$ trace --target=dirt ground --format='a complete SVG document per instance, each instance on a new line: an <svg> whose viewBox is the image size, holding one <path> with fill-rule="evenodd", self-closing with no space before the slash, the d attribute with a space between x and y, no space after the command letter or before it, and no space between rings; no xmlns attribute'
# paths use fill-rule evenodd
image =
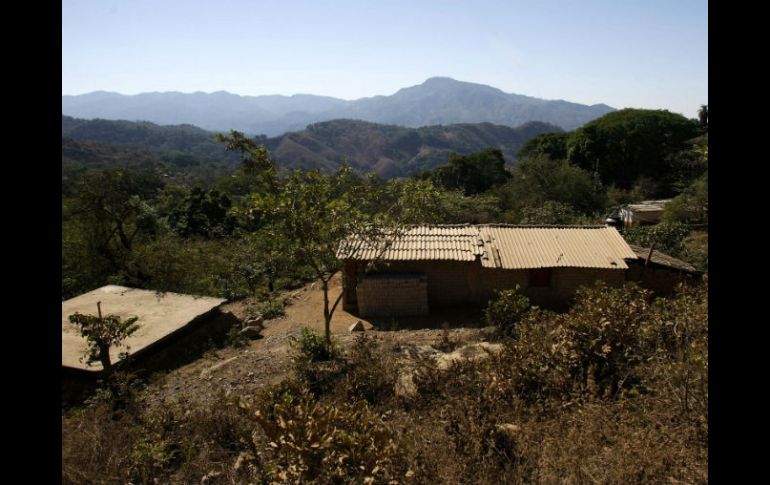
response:
<svg viewBox="0 0 770 485"><path fill-rule="evenodd" d="M309 327L320 333L324 331L323 312L323 293L317 282L285 295L291 300L284 317L266 321L260 337L239 348L229 347L208 352L203 358L151 378L152 400L158 402L167 400L206 401L219 393L246 395L277 383L286 378L291 371L292 350L289 344L289 336L299 334L303 327ZM360 332L350 333L349 327L361 320L367 334L390 347L397 348L402 345L428 345L440 343L444 337L456 342L469 342L483 339L485 331L479 325L483 320L479 309L453 309L435 313L428 317L374 320L362 318L344 311L340 303L331 321L332 336L343 348L351 343ZM246 300L222 305L223 312L231 312L240 319L246 319L254 302ZM330 299L336 297L342 289L340 276L331 281Z"/></svg>

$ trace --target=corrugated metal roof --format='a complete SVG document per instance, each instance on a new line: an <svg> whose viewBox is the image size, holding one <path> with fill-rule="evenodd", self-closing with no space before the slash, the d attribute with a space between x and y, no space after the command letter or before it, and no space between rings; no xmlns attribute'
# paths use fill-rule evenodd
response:
<svg viewBox="0 0 770 485"><path fill-rule="evenodd" d="M668 255L657 250L654 250L650 259L651 263L672 268L691 273L699 273L695 267L688 263ZM634 245L629 245L636 254L637 255L637 259L642 261L646 260L649 253L650 248L645 248Z"/></svg>
<svg viewBox="0 0 770 485"><path fill-rule="evenodd" d="M400 235L393 238L385 237L385 242L373 243L357 237L351 237L342 243L337 253L338 259L349 259L370 260L375 259L407 261L412 260L437 260L474 261L481 256L483 249L480 244L478 228L468 225L457 226L455 225L437 226L418 226L407 229Z"/></svg>
<svg viewBox="0 0 770 485"><path fill-rule="evenodd" d="M538 227L508 226L494 226L490 225L479 228L487 251L481 260L484 267L509 269L518 269L564 267L622 269L627 268L624 258L637 258L635 254L615 228L600 226L542 226ZM496 262L495 252L500 256Z"/></svg>
<svg viewBox="0 0 770 485"><path fill-rule="evenodd" d="M412 227L389 243L371 244L356 238L350 238L342 243L337 256L341 259L371 260L379 258L392 261L431 260L474 261L479 259L484 267L510 269L544 268L549 267L573 267L623 269L627 268L623 258L635 259L637 256L614 228L602 226L523 226L486 224L488 225L441 225Z"/></svg>

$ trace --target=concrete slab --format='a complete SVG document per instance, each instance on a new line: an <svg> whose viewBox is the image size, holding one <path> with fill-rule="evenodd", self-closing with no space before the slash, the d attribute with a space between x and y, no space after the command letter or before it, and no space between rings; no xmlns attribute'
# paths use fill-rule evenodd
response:
<svg viewBox="0 0 770 485"><path fill-rule="evenodd" d="M80 361L87 349L86 340L80 336L78 326L69 322L69 316L77 312L97 315L97 302L101 301L102 315L115 314L124 319L137 316L139 329L124 342L130 349L130 354L136 354L145 348L191 323L195 318L212 310L226 301L225 299L187 295L168 292L164 293L113 285L109 285L62 302L62 366L96 372L103 370L100 362L94 362L89 366ZM126 346L112 348L110 354L113 363L118 362L120 353L125 352Z"/></svg>

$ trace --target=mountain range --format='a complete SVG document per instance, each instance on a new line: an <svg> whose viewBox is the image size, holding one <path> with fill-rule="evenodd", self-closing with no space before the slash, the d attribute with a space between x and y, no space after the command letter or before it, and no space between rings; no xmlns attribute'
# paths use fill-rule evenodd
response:
<svg viewBox="0 0 770 485"><path fill-rule="evenodd" d="M446 162L451 153L466 154L491 147L500 149L509 164L515 163L517 152L525 142L538 134L561 131L560 127L540 122L529 122L515 128L488 123L443 125L414 128L379 124L356 120L342 119L311 124L304 130L286 133L276 137L261 136L256 138L259 143L263 143L281 168L288 169L299 168L318 169L327 173L335 170L346 161L359 173L375 172L386 178L405 176L424 170L430 170ZM161 163L178 170L199 170L205 167L234 167L241 161L237 154L225 151L222 143L217 142L213 133L191 125L161 126L148 122L76 119L62 114L62 158L67 167L125 165Z"/></svg>
<svg viewBox="0 0 770 485"><path fill-rule="evenodd" d="M211 131L227 131L234 129L253 135L278 136L290 131L302 130L310 124L337 119L353 119L412 128L434 125L483 122L512 127L535 121L551 124L570 131L615 109L603 104L589 106L560 100L547 100L511 93L486 85L459 81L445 77L433 77L419 85L404 88L389 96L377 96L350 100L306 94L288 95L241 96L223 91L208 93L157 92L129 95L100 91L79 95L62 95L62 113L76 118L145 121L166 125L191 124Z"/></svg>

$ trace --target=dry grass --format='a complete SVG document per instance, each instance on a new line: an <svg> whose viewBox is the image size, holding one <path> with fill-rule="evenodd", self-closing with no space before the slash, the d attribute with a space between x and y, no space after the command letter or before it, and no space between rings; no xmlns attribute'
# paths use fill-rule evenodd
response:
<svg viewBox="0 0 770 485"><path fill-rule="evenodd" d="M311 362L298 375L258 395L219 396L206 406L181 402L145 407L139 402L115 420L104 404L69 413L63 418L63 483L493 483L530 484L707 483L708 421L708 326L706 290L693 291L670 300L651 301L645 292L631 286L621 289L598 288L582 293L580 303L561 316L533 309L518 322L500 355L485 360L459 363L446 372L425 360L414 373L418 394L409 400L395 395L394 386L402 367L397 349L362 336L331 362ZM324 375L323 386L311 380Z"/></svg>

